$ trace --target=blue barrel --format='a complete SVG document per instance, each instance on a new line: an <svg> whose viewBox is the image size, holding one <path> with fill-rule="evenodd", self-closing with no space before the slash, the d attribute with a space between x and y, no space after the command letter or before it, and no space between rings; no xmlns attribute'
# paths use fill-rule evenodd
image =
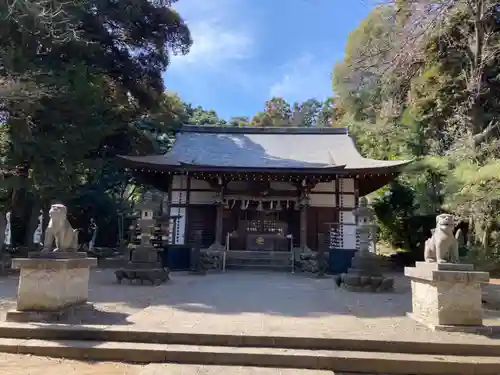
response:
<svg viewBox="0 0 500 375"><path fill-rule="evenodd" d="M355 249L351 250L352 249L330 249L329 254L329 274L339 274L347 272L351 265L351 261L356 251Z"/></svg>
<svg viewBox="0 0 500 375"><path fill-rule="evenodd" d="M191 255L191 248L187 246L176 246L171 245L165 247L163 252L161 252L162 267L167 267L173 271L184 271L190 269Z"/></svg>

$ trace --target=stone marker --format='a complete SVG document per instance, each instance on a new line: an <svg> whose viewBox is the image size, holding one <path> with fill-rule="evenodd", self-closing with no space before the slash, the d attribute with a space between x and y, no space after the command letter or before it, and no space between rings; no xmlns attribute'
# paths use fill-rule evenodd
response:
<svg viewBox="0 0 500 375"><path fill-rule="evenodd" d="M451 215L443 214L436 217L436 227L430 239L425 242L425 262L416 262L415 267L405 267L405 275L411 279L412 297L412 313L408 313L409 317L434 330L477 332L483 330L482 284L489 282L489 273L474 271L473 264L463 264L453 263L458 261L458 245L453 234L453 223Z"/></svg>
<svg viewBox="0 0 500 375"><path fill-rule="evenodd" d="M12 260L12 268L20 270L16 310L8 311L7 316L7 321L48 321L59 320L69 313L73 307L86 303L88 298L90 267L97 265L97 258L87 258L86 253L77 252L78 245L77 240L77 233L71 226L66 218L67 208L62 205L52 205L50 212L50 222L45 235L46 239L43 252L30 253L28 258L18 258ZM55 239L56 249L51 251L52 243Z"/></svg>

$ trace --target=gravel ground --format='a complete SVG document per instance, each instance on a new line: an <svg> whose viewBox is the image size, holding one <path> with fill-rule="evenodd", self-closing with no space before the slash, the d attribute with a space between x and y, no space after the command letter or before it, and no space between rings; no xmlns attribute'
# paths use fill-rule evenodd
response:
<svg viewBox="0 0 500 375"><path fill-rule="evenodd" d="M81 309L67 321L73 324L119 325L123 328L181 332L323 337L355 337L430 341L441 340L452 341L463 340L484 342L490 339L483 336L429 331L406 317L406 312L411 311L411 294L408 279L396 274L396 292L389 294L369 294L351 293L335 287L332 278L318 279L301 274L270 272L237 272L217 273L199 276L182 273L172 273L172 280L161 286L117 284L112 270L92 270L89 298L94 307ZM14 307L17 288L17 276L0 277L0 320L4 320L5 311ZM487 311L485 324L500 325L499 312Z"/></svg>
<svg viewBox="0 0 500 375"><path fill-rule="evenodd" d="M71 375L141 375L146 366L133 365L109 362L88 362L32 356L30 355L20 355L0 353L0 366L2 374L11 375ZM156 375L163 375L160 372Z"/></svg>
<svg viewBox="0 0 500 375"><path fill-rule="evenodd" d="M89 299L94 307L81 309L67 321L73 324L90 324L135 329L181 332L328 337L350 337L436 341L468 341L487 342L494 338L454 333L430 332L404 316L411 308L411 295L408 280L400 275L396 275L396 292L391 294L366 294L350 293L336 288L331 278L318 279L299 274L263 272L231 272L198 276L181 273L172 273L172 280L162 286L116 284L112 270L92 270ZM238 368L206 368L198 366L160 365L149 365L145 366L106 362L87 362L0 353L0 372L11 375L66 375L70 373L74 375L179 375L204 374L274 375L283 374L317 375L334 374L326 372L268 369ZM7 310L15 307L18 278L14 275L0 278L0 320L3 321ZM500 325L499 312L487 311L485 323ZM498 293L500 285L488 286Z"/></svg>

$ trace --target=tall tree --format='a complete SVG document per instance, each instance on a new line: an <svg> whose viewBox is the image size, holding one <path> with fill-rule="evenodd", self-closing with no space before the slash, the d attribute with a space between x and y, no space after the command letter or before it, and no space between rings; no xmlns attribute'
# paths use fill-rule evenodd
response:
<svg viewBox="0 0 500 375"><path fill-rule="evenodd" d="M173 1L126 0L118 2L110 0L84 0L71 2L25 1L0 3L0 14L8 16L0 23L0 63L3 78L0 105L5 124L0 139L6 146L7 153L4 157L6 165L22 167L26 172L23 183L14 189L7 189L15 210L14 215L21 221L27 214L27 196L32 197L32 212L38 212L37 206L45 205L52 199L67 199L91 180L102 164L100 157L114 157L111 145L121 140L120 151L133 152L137 145L145 141L144 134L135 127L137 121L158 105L164 91L162 75L168 65L170 53L186 53L191 43L189 31L179 15L170 7Z"/></svg>

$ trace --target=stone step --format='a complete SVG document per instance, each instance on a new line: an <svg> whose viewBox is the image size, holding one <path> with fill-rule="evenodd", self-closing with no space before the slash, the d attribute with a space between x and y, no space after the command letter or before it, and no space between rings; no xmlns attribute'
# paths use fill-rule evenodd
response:
<svg viewBox="0 0 500 375"><path fill-rule="evenodd" d="M278 252L256 251L239 251L231 250L226 253L226 259L284 259L291 260L291 252Z"/></svg>
<svg viewBox="0 0 500 375"><path fill-rule="evenodd" d="M253 259L228 258L230 259L226 259L226 265L230 264L241 265L268 265L287 266L291 266L291 262L290 260L276 259L259 259L261 258Z"/></svg>
<svg viewBox="0 0 500 375"><path fill-rule="evenodd" d="M321 350L347 350L351 351L418 354L464 356L483 356L500 357L500 340L489 340L488 344L475 342L451 341L413 341L334 337L330 338L316 337L272 336L188 333L147 330L138 328L119 326L100 326L94 325L86 326L78 325L56 324L2 323L0 327L0 338L7 339L17 339L23 341L32 339L39 340L73 340L95 342L103 341L116 342L126 342L162 344L197 345L239 347Z"/></svg>
<svg viewBox="0 0 500 375"><path fill-rule="evenodd" d="M381 375L379 374L349 374L329 371L327 370L307 370L279 368L246 367L224 366L186 365L184 364L149 364L142 369L139 375L218 375Z"/></svg>
<svg viewBox="0 0 500 375"><path fill-rule="evenodd" d="M291 252L259 251L244 251L232 250L227 252L226 257L226 268L241 269L261 269L285 271L291 271Z"/></svg>
<svg viewBox="0 0 500 375"><path fill-rule="evenodd" d="M243 271L247 270L258 271L267 271L288 272L292 272L292 270L291 265L285 265L287 266L279 265L262 265L256 264L258 265L252 264L226 264L226 269L233 270Z"/></svg>
<svg viewBox="0 0 500 375"><path fill-rule="evenodd" d="M375 352L310 350L268 348L230 347L211 346L150 344L133 342L79 341L74 340L58 341L11 339L0 339L0 352L26 354L71 359L105 361L116 361L134 363L169 363L203 365L236 366L246 366L303 369L382 374L407 375L410 370L412 374L427 375L461 374L466 375L497 375L500 367L500 358L496 357L438 356L434 355Z"/></svg>

